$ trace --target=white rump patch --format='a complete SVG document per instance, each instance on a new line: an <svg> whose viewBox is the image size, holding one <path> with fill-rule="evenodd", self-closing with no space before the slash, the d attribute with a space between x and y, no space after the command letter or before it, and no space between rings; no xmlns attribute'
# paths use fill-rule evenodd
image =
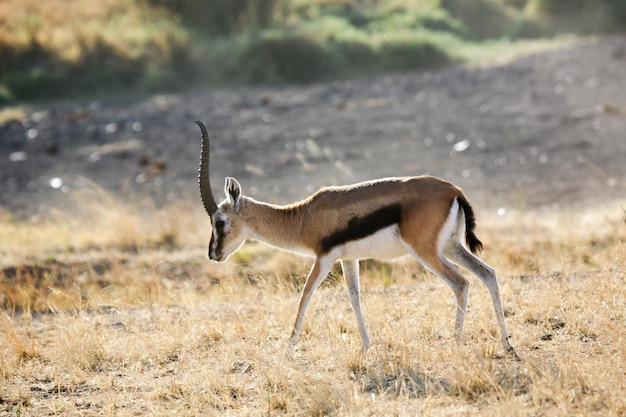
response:
<svg viewBox="0 0 626 417"><path fill-rule="evenodd" d="M445 245L452 237L456 233L458 226L458 221L459 205L458 200L456 197L453 201L449 211L447 219L442 228L439 236L437 249L440 255Z"/></svg>

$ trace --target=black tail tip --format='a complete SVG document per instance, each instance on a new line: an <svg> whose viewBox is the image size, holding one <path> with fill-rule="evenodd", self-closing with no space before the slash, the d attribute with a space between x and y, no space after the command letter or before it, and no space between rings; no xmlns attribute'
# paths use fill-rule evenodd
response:
<svg viewBox="0 0 626 417"><path fill-rule="evenodd" d="M480 253L483 251L483 246L482 242L478 239L474 233L468 231L466 234L466 241L468 245L471 252L475 254Z"/></svg>

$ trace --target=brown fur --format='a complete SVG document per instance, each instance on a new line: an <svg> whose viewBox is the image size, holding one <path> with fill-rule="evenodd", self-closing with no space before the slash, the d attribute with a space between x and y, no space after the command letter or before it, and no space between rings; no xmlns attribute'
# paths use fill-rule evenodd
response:
<svg viewBox="0 0 626 417"><path fill-rule="evenodd" d="M403 235L420 235L432 244L446 219L449 206L458 189L448 182L433 177L424 176L407 178L394 178L358 184L354 186L335 187L323 189L299 204L306 210L301 237L312 248L317 248L319 244L328 234L345 228L352 218L365 216L384 207L398 204L403 208L399 226ZM442 218L438 220L432 221L438 217Z"/></svg>
<svg viewBox="0 0 626 417"><path fill-rule="evenodd" d="M260 202L247 198L241 200L241 220L246 223L258 234L264 236L268 243L277 246L302 247L318 254L322 249L323 240L334 233L345 230L353 219L364 217L380 209L394 205L402 207L400 227L402 237L415 248L436 248L432 243L437 241L438 235L446 220L450 206L455 196L466 200L460 190L449 182L430 176L392 178L362 183L356 185L324 188L305 200L286 206L278 206ZM227 212L231 218L236 219L237 215L224 205L220 205L221 209Z"/></svg>

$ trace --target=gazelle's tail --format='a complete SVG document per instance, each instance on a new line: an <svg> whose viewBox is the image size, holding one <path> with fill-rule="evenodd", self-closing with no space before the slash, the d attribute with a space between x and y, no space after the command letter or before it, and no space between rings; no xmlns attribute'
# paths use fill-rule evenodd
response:
<svg viewBox="0 0 626 417"><path fill-rule="evenodd" d="M463 210L465 218L465 234L466 242L471 252L475 254L478 252L482 252L483 248L482 242L478 239L474 231L476 224L474 212L471 206L465 196L461 193L457 198L460 205Z"/></svg>

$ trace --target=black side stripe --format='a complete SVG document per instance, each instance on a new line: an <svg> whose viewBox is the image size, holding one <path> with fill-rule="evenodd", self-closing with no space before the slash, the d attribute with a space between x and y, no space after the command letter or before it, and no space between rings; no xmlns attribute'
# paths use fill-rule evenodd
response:
<svg viewBox="0 0 626 417"><path fill-rule="evenodd" d="M378 231L394 224L399 224L401 219L402 209L400 204L383 207L373 212L361 217L354 217L350 219L345 228L336 231L322 239L321 244L322 253L327 253L335 247L351 241L359 240L370 236Z"/></svg>

